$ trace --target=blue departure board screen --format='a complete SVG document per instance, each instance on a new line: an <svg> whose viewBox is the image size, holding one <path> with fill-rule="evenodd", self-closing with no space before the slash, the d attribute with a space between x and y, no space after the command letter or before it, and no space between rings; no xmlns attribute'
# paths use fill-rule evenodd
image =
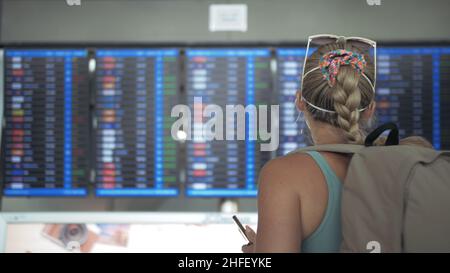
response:
<svg viewBox="0 0 450 273"><path fill-rule="evenodd" d="M223 48L221 49L187 49L186 54L186 89L187 103L191 109L204 110L207 106L212 104L219 105L224 111L224 117L230 114L226 110L226 105L251 105L270 104L272 93L272 80L270 68L270 53L269 49L233 48ZM261 151L259 139L249 137L251 130L250 119L246 119L246 136L245 140L217 140L206 141L200 134L193 132L193 139L186 142L186 195L192 197L209 197L213 196L230 197L237 197L256 196L257 190L257 181L259 170L271 157L271 152ZM205 122L205 118L201 114L194 116L192 128L197 128ZM236 133L227 130L225 134ZM195 100L201 98L201 103Z"/></svg>
<svg viewBox="0 0 450 273"><path fill-rule="evenodd" d="M169 48L104 48L95 50L95 66L91 65L88 51L80 49L38 49L12 48L4 50L4 121L2 133L0 182L5 196L87 196L89 182L93 183L97 197L167 197L178 196L182 190L189 197L256 197L259 172L263 165L271 159L312 143L302 115L298 116L295 104L295 94L300 87L305 48L285 47L272 50L265 48L218 48L189 48L183 51ZM426 137L436 149L450 150L450 47L438 46L379 46L377 54L376 118L378 124L393 122L400 126L400 138L415 135ZM279 148L275 151L262 151L259 131L255 140L250 137L253 124L245 113L245 139L237 139L239 117L235 115L234 131L228 131L229 106L259 107L279 105L279 116L276 122L279 127ZM191 111L191 137L182 144L171 136L172 125L180 118L171 116L174 105L186 105ZM212 104L222 109L223 140L207 140L201 131L211 118L204 112Z"/></svg>
<svg viewBox="0 0 450 273"><path fill-rule="evenodd" d="M377 92L377 118L379 123L385 123L391 121L397 124L400 129L400 136L403 137L415 135L422 136L432 143L436 148L440 148L440 126L439 119L440 113L439 109L440 105L439 98L439 57L435 54L439 54L439 50L431 48L380 48L378 52Z"/></svg>
<svg viewBox="0 0 450 273"><path fill-rule="evenodd" d="M277 155L280 156L284 155L298 148L306 146L312 142L304 132L306 125L303 119L303 115L299 115L295 103L296 92L301 88L301 78L306 50L298 48L281 48L276 50L277 67L276 80L277 102L280 106L279 125L279 135L280 143L277 151Z"/></svg>
<svg viewBox="0 0 450 273"><path fill-rule="evenodd" d="M450 48L442 48L439 57L439 87L440 91L439 95L440 105L439 109L440 111L439 124L440 122L440 148L444 150L450 150L450 86Z"/></svg>
<svg viewBox="0 0 450 273"><path fill-rule="evenodd" d="M172 138L170 132L171 125L174 121L171 117L171 108L178 103L178 51L173 49L98 49L96 55L95 144L95 180L97 196L175 196L179 194L178 183L178 176L179 172L177 156L177 143Z"/></svg>
<svg viewBox="0 0 450 273"><path fill-rule="evenodd" d="M382 47L378 49L377 66L377 85L376 92L377 110L376 114L378 123L394 122L400 126L400 137L416 135L423 136L428 140L438 149L450 149L449 135L450 136L449 117L450 95L448 86L450 75L450 61L449 48L433 47ZM301 132L305 124L302 119L297 121L297 111L294 103L296 90L300 87L300 80L305 53L304 48L279 48L277 52L277 84L276 91L280 108L280 148L277 154L282 155L299 147L307 145L312 141Z"/></svg>
<svg viewBox="0 0 450 273"><path fill-rule="evenodd" d="M49 49L6 49L5 54L4 115L5 127L3 131L2 162L2 182L5 196L84 196L87 192L89 161L89 102L87 54L87 50Z"/></svg>

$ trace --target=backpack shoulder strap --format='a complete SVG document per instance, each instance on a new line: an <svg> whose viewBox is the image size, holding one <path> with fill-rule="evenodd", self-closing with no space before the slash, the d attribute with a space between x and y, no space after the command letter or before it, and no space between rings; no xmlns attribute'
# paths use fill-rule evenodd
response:
<svg viewBox="0 0 450 273"><path fill-rule="evenodd" d="M349 154L355 154L360 152L364 147L363 145L349 144L326 144L322 145L318 145L305 147L297 149L289 153L294 153L310 151L314 151L331 152Z"/></svg>

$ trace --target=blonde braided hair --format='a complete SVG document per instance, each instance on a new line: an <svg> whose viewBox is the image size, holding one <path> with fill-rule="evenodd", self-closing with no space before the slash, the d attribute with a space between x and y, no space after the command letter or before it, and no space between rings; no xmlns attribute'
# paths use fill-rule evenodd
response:
<svg viewBox="0 0 450 273"><path fill-rule="evenodd" d="M306 104L306 108L313 118L320 121L328 123L341 129L346 137L348 143L361 144L364 140L366 133L364 129L367 127L360 118L360 109L366 108L374 99L374 92L372 86L374 82L374 65L371 57L369 53L359 48L350 41L340 41L321 46L306 60L305 71L312 71L304 76L303 83L302 96L309 104ZM339 49L344 49L362 55L366 62L364 73L367 79L364 79L360 72L351 65L342 65L337 72L334 84L330 85L320 69L316 69L319 65L322 56L330 52ZM327 109L335 113L321 111L317 107ZM316 105L313 107L310 104Z"/></svg>

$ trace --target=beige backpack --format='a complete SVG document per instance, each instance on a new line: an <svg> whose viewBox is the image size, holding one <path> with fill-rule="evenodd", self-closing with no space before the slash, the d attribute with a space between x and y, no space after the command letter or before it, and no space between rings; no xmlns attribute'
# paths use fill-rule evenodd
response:
<svg viewBox="0 0 450 273"><path fill-rule="evenodd" d="M367 137L365 145L351 145L344 144L315 146L304 148L297 151L305 151L309 150L345 153L353 155L349 165L343 188L341 213L343 240L341 247L341 252L450 252L450 152L410 145L398 145L398 128L392 123L380 127ZM374 141L387 129L392 129L384 146L372 146Z"/></svg>

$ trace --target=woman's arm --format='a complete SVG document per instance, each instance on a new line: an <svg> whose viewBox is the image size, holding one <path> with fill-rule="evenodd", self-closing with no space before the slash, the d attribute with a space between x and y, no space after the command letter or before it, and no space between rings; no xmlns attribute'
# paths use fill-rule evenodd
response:
<svg viewBox="0 0 450 273"><path fill-rule="evenodd" d="M259 181L258 204L258 226L256 240L254 247L255 252L299 252L301 247L302 234L301 213L301 204L299 196L293 185L301 180L301 177L297 177L283 161L283 159L274 159L265 165L260 174Z"/></svg>

